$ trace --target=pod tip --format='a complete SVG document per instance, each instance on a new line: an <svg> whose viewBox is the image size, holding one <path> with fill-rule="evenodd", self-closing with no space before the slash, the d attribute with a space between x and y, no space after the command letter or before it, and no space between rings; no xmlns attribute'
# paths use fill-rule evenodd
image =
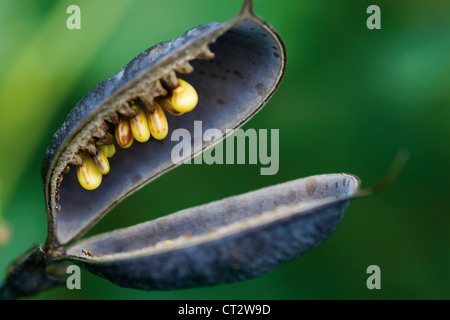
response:
<svg viewBox="0 0 450 320"><path fill-rule="evenodd" d="M253 4L253 0L245 0L241 10L240 15L253 15L253 10L252 8Z"/></svg>

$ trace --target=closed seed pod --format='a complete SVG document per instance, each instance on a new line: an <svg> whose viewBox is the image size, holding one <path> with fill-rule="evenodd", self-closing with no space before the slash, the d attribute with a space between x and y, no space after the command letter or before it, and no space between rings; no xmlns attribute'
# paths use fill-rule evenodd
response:
<svg viewBox="0 0 450 320"><path fill-rule="evenodd" d="M341 219L350 199L358 189L359 183L356 177L344 174L318 176L294 181L179 212L155 221L89 238L77 244L73 244L119 202L154 179L179 165L171 160L171 151L177 143L167 138L159 141L152 139L144 143L136 143L127 149L118 148L110 160L111 171L103 177L101 186L94 190L86 190L80 187L73 169L66 174L62 183L57 182L67 166L81 166L80 151L96 148L95 142L104 143L107 135L123 117L133 118L137 113L130 106L137 102L150 110L155 100L169 95L177 86L177 77L181 77L195 88L199 102L193 110L176 117L168 115L169 136L174 129L183 128L193 133L195 120L202 119L202 131L214 128L223 131L239 128L261 110L279 86L286 69L286 51L281 39L271 26L253 13L250 0L246 0L242 9L236 17L225 23L212 23L195 27L178 38L157 45L141 53L117 73L100 84L79 101L56 133L46 152L42 168L48 223L48 233L44 249L48 261L71 261L122 286L146 289L170 289L210 285L247 279L260 275L314 247L329 236ZM205 143L202 150L193 150L191 158L220 142L224 138Z"/></svg>

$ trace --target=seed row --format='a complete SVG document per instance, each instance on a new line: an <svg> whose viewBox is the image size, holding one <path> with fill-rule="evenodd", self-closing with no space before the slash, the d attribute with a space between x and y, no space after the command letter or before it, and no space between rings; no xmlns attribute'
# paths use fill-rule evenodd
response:
<svg viewBox="0 0 450 320"><path fill-rule="evenodd" d="M198 102L198 95L194 87L184 80L177 77L175 72L186 74L193 72L194 68L188 61L193 59L210 60L215 57L206 45L197 55L177 64L172 71L158 81L148 84L146 91L138 93L136 98L123 104L118 108L116 113L109 114L95 130L89 140L79 147L79 152L73 155L69 163L75 166L78 181L85 190L93 190L99 187L102 181L102 176L110 172L109 158L113 157L116 151L115 145L123 149L129 148L134 142L144 143L152 137L158 140L164 139L168 133L168 122L164 110L173 115L180 116L193 110ZM60 202L59 190L64 176L71 168L66 166L65 170L58 175L55 196L55 201ZM62 207L57 202L55 210L60 211Z"/></svg>
<svg viewBox="0 0 450 320"><path fill-rule="evenodd" d="M168 133L168 124L166 116L161 105L169 112L176 115L181 115L194 109L198 101L198 96L194 88L188 83L181 79L177 79L178 83L177 87L173 89L170 95L154 100L150 107L142 106L142 102L138 100L133 102L130 107L136 113L130 117L119 115L119 121L114 129L114 133L115 143L121 148L125 149L130 147L135 140L141 143L147 142L151 136L158 140L164 139ZM102 176L109 173L110 167L108 159L114 155L115 151L114 144L110 143L97 146L94 155L90 152L84 152L81 156L83 161L82 165L77 166L77 175L80 185L87 190L93 190L99 187L102 181Z"/></svg>

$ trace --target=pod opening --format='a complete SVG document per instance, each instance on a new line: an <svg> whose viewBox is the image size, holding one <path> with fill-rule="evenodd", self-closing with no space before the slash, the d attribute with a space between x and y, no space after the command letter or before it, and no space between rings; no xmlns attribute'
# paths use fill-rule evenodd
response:
<svg viewBox="0 0 450 320"><path fill-rule="evenodd" d="M276 89L283 74L285 65L283 47L278 38L265 26L247 20L240 23L217 38L215 42L208 45L215 58L206 60L194 59L188 64L174 64L172 76L161 81L162 87L156 87L161 93L160 98L166 97L177 87L178 79L184 80L195 88L198 95L198 103L192 111L179 116L165 112L168 128L164 140L151 138L142 142L135 141L127 149L117 148L112 157L102 157L96 162L108 162L108 173L101 176L101 183L93 190L87 190L80 186L76 165L81 166L84 161L74 161L71 170L66 174L60 176L54 204L57 211L56 220L56 240L58 244L66 244L83 234L109 210L128 195L179 164L172 161L171 152L178 141L172 141L171 135L174 130L181 128L188 130L192 138L191 144L194 145L194 121L202 121L202 132L213 128L225 133L227 129L235 129L241 126L260 110ZM135 105L148 107L152 99L145 100L145 94L143 100L135 96L120 114L128 119L136 117L138 111L131 107ZM95 143L93 148L85 147L83 154L95 158L100 149ZM203 144L203 149L210 147L222 140L222 138ZM115 137L115 144L117 147L117 137L109 127L104 132L108 132ZM203 151L193 150L191 157ZM109 143L99 143L105 145L112 145Z"/></svg>

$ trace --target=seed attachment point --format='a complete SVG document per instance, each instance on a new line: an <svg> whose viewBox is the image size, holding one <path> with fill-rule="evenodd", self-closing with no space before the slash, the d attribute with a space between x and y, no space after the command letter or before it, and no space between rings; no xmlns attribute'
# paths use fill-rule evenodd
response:
<svg viewBox="0 0 450 320"><path fill-rule="evenodd" d="M171 94L167 97L159 98L158 101L159 104L170 113L174 115L181 115L187 112L191 111L197 106L198 100L198 95L194 87L187 82L183 80L178 78L178 86L172 90Z"/></svg>

